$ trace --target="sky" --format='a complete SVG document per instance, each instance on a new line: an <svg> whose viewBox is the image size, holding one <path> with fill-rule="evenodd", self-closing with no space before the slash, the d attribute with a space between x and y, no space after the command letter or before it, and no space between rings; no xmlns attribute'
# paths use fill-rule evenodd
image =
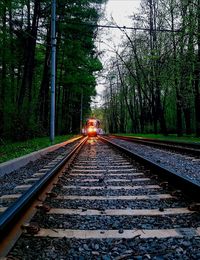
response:
<svg viewBox="0 0 200 260"><path fill-rule="evenodd" d="M108 0L107 4L106 5L106 12L108 19L111 14L112 14L116 22L120 24L121 25L131 25L131 21L129 17L127 17L134 13L132 12L137 12L137 9L140 5L141 0Z"/></svg>
<svg viewBox="0 0 200 260"><path fill-rule="evenodd" d="M133 13L137 13L140 6L140 4L141 0L108 0L105 10L105 18L98 23L101 24L109 24L110 21L112 21L112 16L114 20L119 26L131 26L132 22L130 17ZM101 42L97 43L97 47L99 51L104 51L104 55L101 56L102 62L103 63L104 63L112 56L112 52L110 51L109 50L109 45L112 46L116 45L117 46L119 45L123 36L120 30L118 29L101 29L99 36L99 39L104 42L105 42L105 44ZM97 80L98 84L96 88L98 94L95 99L93 105L95 105L95 104L99 106L102 104L102 100L101 96L103 91L105 87L102 83L101 85L102 79L100 78Z"/></svg>

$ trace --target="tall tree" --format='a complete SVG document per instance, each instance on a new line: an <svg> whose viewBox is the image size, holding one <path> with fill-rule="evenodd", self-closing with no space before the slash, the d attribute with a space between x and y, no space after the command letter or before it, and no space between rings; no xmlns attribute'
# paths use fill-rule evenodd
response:
<svg viewBox="0 0 200 260"><path fill-rule="evenodd" d="M0 2L0 35L1 39L0 44L1 55L0 64L0 114L2 123L0 126L0 138L4 137L10 139L20 140L43 135L48 134L49 130L49 89L50 75L49 71L50 63L50 24L51 8L49 1L43 0L21 0L19 1L9 0ZM95 72L102 69L94 42L97 32L97 23L102 11L101 7L105 0L68 0L66 1L57 1L57 61L56 70L57 74L56 95L56 129L57 133L66 133L72 131L79 132L80 109L81 111L80 102L81 93L83 90L83 111L84 115L88 114L90 110L90 105L92 98L95 94L96 77Z"/></svg>

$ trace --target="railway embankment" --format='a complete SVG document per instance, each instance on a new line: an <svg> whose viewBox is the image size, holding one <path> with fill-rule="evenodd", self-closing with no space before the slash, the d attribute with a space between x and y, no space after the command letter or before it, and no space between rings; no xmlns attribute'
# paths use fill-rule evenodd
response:
<svg viewBox="0 0 200 260"><path fill-rule="evenodd" d="M39 160L37 164L36 162L35 165L39 165L42 164L42 161L51 160L51 158L53 158L63 150L61 149L65 149L66 146L72 142L81 138L83 136L77 136L66 141L47 147L19 157L11 160L9 160L0 164L0 176L11 173L11 172L18 171L21 167L28 166L24 168L24 170L29 169L31 165L34 161ZM30 165L28 165L26 164L30 164Z"/></svg>

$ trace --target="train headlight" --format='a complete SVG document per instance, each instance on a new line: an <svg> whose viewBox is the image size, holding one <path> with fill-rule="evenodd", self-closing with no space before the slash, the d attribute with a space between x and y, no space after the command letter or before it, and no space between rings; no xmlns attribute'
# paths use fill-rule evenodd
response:
<svg viewBox="0 0 200 260"><path fill-rule="evenodd" d="M93 132L93 128L88 128L88 132L90 133Z"/></svg>
<svg viewBox="0 0 200 260"><path fill-rule="evenodd" d="M92 127L88 128L88 131L89 133L96 132L97 129L95 128L90 128Z"/></svg>

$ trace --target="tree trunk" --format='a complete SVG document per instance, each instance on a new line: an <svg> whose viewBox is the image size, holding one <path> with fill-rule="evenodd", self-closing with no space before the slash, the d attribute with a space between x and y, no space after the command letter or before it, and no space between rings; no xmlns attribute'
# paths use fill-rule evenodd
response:
<svg viewBox="0 0 200 260"><path fill-rule="evenodd" d="M39 18L40 10L40 2L39 0L35 0L34 11L31 28L28 27L28 32L29 34L25 43L25 50L24 59L25 57L24 69L21 88L20 91L18 103L19 111L22 112L23 107L24 103L24 99L27 98L27 102L29 102L24 106L28 108L28 112L31 108L32 94L32 84L34 72L35 51L36 47L36 43L38 27ZM28 26L30 26L30 22L28 20ZM30 18L29 13L27 18L31 19ZM29 115L27 115L27 118L29 118ZM29 9L31 7L28 7L28 11Z"/></svg>
<svg viewBox="0 0 200 260"><path fill-rule="evenodd" d="M16 88L15 84L14 75L14 63L17 61L15 61L12 59L11 58L10 65L10 76L11 74L10 81L10 89L11 87L10 96L11 94L10 99L11 101L13 106L15 107L16 104L15 103L16 98L15 93L12 89L14 89ZM12 4L10 1L9 12L9 27L10 43L10 47L11 57L14 57L14 51L15 47L13 41L13 33L12 16Z"/></svg>
<svg viewBox="0 0 200 260"><path fill-rule="evenodd" d="M173 52L174 64L174 83L176 90L176 128L177 136L182 136L183 132L182 125L182 100L180 92L179 84L178 79L178 74L177 69L178 71L177 64L177 49L176 45L175 36L176 35L172 34ZM174 11L173 1L171 1L171 15L172 31L174 31L174 15L173 11Z"/></svg>
<svg viewBox="0 0 200 260"><path fill-rule="evenodd" d="M198 32L197 35L197 46L198 48L197 59L195 71L195 81L194 85L195 89L194 88L195 94L195 106L196 124L196 136L199 137L200 137L200 0L198 0L197 13Z"/></svg>
<svg viewBox="0 0 200 260"><path fill-rule="evenodd" d="M191 112L189 108L185 108L183 112L184 112L185 121L186 127L186 133L187 135L191 135Z"/></svg>
<svg viewBox="0 0 200 260"><path fill-rule="evenodd" d="M43 74L41 83L40 88L39 95L38 100L39 98L39 112L40 110L39 116L39 120L44 130L48 132L47 129L49 129L49 85L50 71L49 73L50 65L50 28L47 33L46 48L45 58L44 65Z"/></svg>
<svg viewBox="0 0 200 260"><path fill-rule="evenodd" d="M3 9L2 26L2 34L3 32L2 41L2 45L3 49L2 54L2 66L1 77L0 96L0 116L1 120L0 127L0 138L3 136L4 132L5 125L4 116L5 95L6 85L7 72L6 53L7 46L6 41L6 8L4 5Z"/></svg>
<svg viewBox="0 0 200 260"><path fill-rule="evenodd" d="M122 76L118 62L117 63L117 68L119 76L120 81L121 83L122 89L122 93L124 97L124 101L126 105L131 121L131 124L134 125L135 123L133 111L131 108L131 104L128 99L128 89L125 82L123 80Z"/></svg>
<svg viewBox="0 0 200 260"><path fill-rule="evenodd" d="M176 115L177 121L177 134L179 137L183 135L182 122L182 105L181 96L180 96L178 88L176 90L176 107L177 117Z"/></svg>

